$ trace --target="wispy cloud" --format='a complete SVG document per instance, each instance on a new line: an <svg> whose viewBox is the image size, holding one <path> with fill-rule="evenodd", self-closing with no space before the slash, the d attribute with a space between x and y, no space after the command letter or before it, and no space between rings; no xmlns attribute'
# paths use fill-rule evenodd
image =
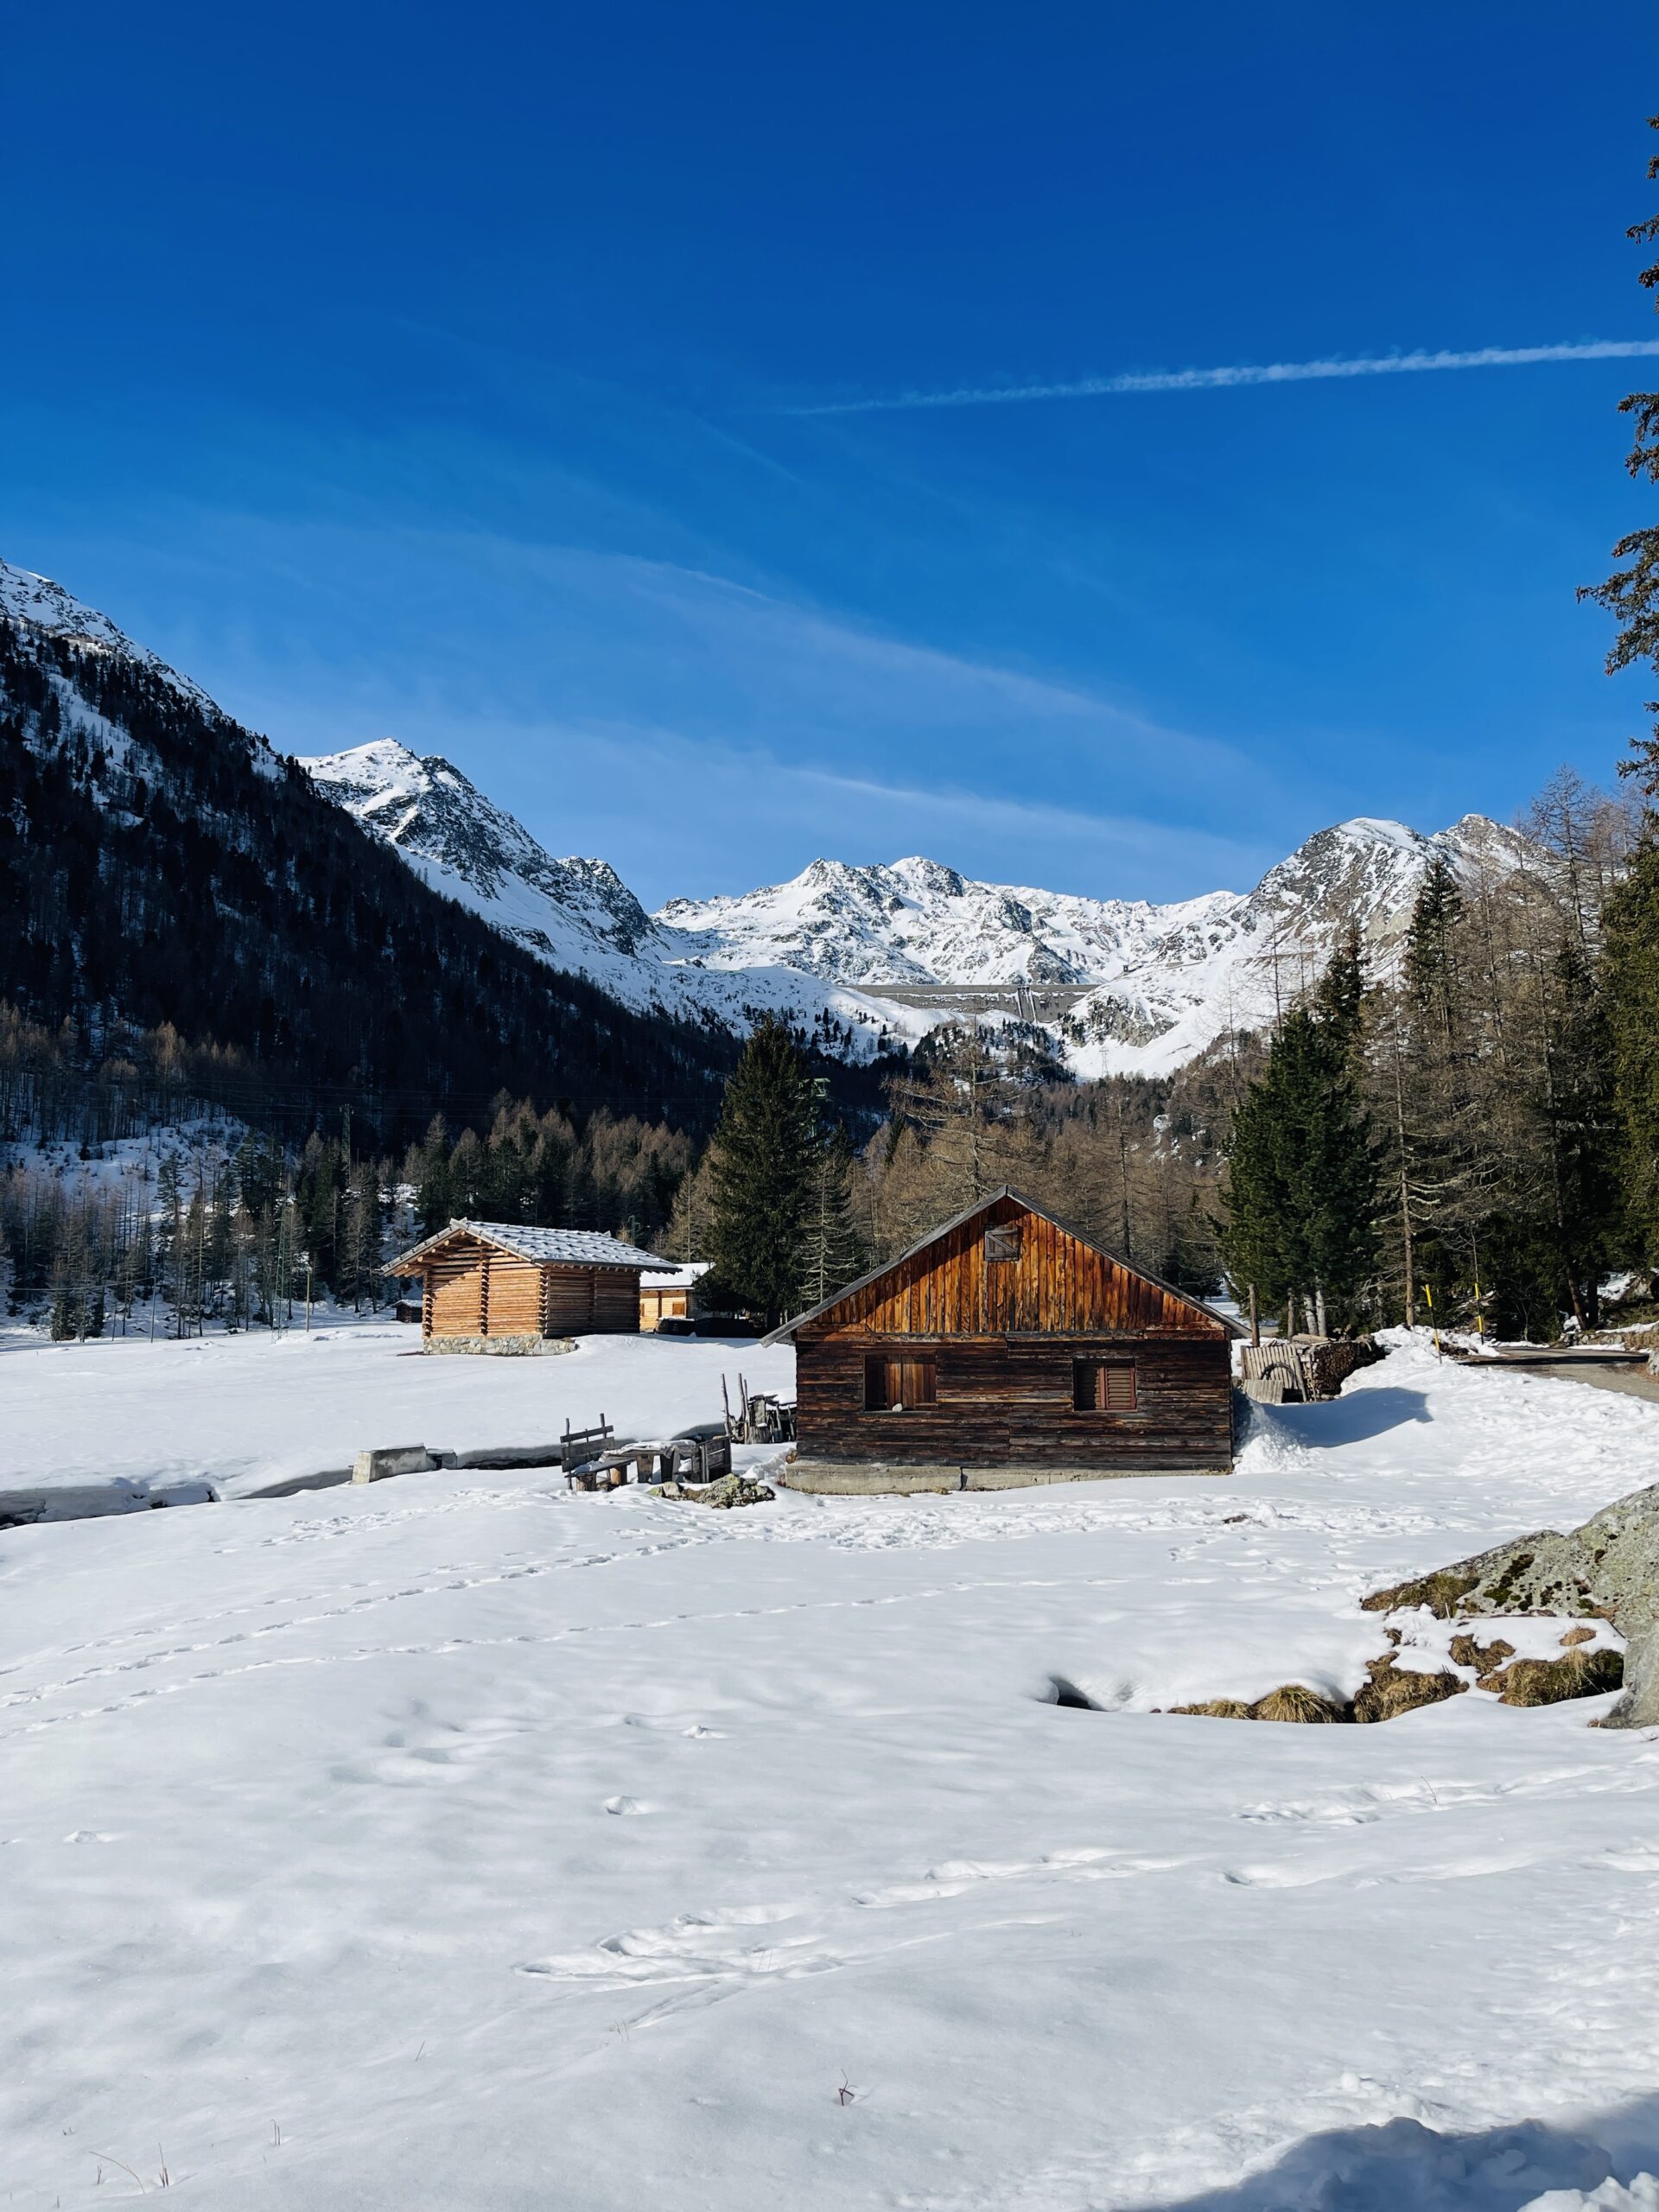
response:
<svg viewBox="0 0 1659 2212"><path fill-rule="evenodd" d="M1607 359L1659 355L1659 340L1589 340L1529 346L1413 352L1304 361L1236 365L1170 371L1132 372L1046 383L952 388L795 405L781 410L797 416L826 416L1233 388L1287 383Z"/></svg>

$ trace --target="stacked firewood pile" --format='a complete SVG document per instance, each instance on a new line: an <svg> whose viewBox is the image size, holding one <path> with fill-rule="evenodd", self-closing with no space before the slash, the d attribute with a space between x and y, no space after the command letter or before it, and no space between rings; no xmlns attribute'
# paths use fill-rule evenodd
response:
<svg viewBox="0 0 1659 2212"><path fill-rule="evenodd" d="M1335 1398L1350 1375L1384 1357L1384 1349L1369 1336L1345 1339L1300 1335L1240 1347L1238 1382L1244 1394L1256 1401L1268 1403L1309 1402Z"/></svg>

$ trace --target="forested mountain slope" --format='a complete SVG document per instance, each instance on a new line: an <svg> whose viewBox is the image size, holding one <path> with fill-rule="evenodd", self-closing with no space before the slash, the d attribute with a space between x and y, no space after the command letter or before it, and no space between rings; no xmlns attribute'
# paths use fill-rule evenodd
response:
<svg viewBox="0 0 1659 2212"><path fill-rule="evenodd" d="M626 1010L585 979L558 973L412 876L396 855L317 791L302 769L229 718L200 691L54 587L0 568L0 995L36 1023L77 1022L95 1035L117 1022L174 1025L188 1038L227 1048L226 1078L255 1106L298 1125L347 1103L372 1117L386 1143L402 1139L440 1109L475 1116L502 1088L582 1112L601 1106L696 1128L710 1121L735 1044L723 1028Z"/></svg>

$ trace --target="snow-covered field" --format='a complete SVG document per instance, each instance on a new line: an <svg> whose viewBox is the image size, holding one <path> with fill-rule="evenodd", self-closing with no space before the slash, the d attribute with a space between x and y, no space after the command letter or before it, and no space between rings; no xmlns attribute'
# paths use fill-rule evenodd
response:
<svg viewBox="0 0 1659 2212"><path fill-rule="evenodd" d="M412 1443L461 1450L548 1441L605 1416L620 1436L654 1437L721 1417L722 1373L734 1395L740 1370L755 1389L792 1389L793 1353L744 1342L647 1337L585 1339L575 1352L536 1358L423 1356L417 1327L318 1308L315 1327L170 1342L135 1337L52 1345L33 1332L0 1338L0 1491L121 1481L152 1490L205 1480L227 1496L351 1463L359 1448Z"/></svg>
<svg viewBox="0 0 1659 2212"><path fill-rule="evenodd" d="M181 2202L245 2212L910 2207L938 2212L1061 2212L1171 2204L1215 2212L1435 2210L1656 2203L1598 2183L1659 2169L1659 1740L1587 1726L1608 1700L1521 1712L1473 1694L1381 1726L1312 1728L1175 1718L1152 1707L1302 1680L1352 1689L1382 1637L1363 1591L1542 1522L1567 1525L1659 1473L1659 1407L1562 1381L1443 1369L1419 1345L1361 1375L1338 1404L1266 1416L1231 1481L1140 1481L899 1501L799 1498L726 1514L626 1494L569 1497L556 1474L423 1476L347 1490L0 1533L0 2181L17 2208L107 2206L168 2182ZM721 1367L776 1386L788 1355L622 1339L543 1362L405 1359L412 1332L369 1327L297 1338L29 1349L0 1353L0 1437L31 1471L270 1473L374 1442L518 1442L604 1411L636 1433L717 1411ZM1112 1710L1057 1707L1057 1676Z"/></svg>

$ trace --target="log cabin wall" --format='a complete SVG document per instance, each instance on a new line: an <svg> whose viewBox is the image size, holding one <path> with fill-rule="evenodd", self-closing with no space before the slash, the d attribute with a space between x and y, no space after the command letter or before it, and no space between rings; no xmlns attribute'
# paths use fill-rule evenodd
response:
<svg viewBox="0 0 1659 2212"><path fill-rule="evenodd" d="M544 1287L543 1332L553 1337L587 1332L594 1325L594 1270L574 1266L548 1265L540 1270Z"/></svg>
<svg viewBox="0 0 1659 2212"><path fill-rule="evenodd" d="M605 1268L595 1270L594 1313L592 1326L598 1332L611 1333L638 1333L639 1326L639 1274L619 1268Z"/></svg>
<svg viewBox="0 0 1659 2212"><path fill-rule="evenodd" d="M535 1264L496 1255L488 1262L487 1333L495 1336L542 1335L542 1269Z"/></svg>
<svg viewBox="0 0 1659 2212"><path fill-rule="evenodd" d="M639 1327L643 1332L654 1332L662 1318L684 1317L688 1310L688 1294L683 1290L670 1290L642 1287L639 1295Z"/></svg>
<svg viewBox="0 0 1659 2212"><path fill-rule="evenodd" d="M425 1334L443 1336L470 1336L483 1332L485 1301L484 1256L480 1248L469 1245L436 1255L424 1273Z"/></svg>
<svg viewBox="0 0 1659 2212"><path fill-rule="evenodd" d="M1110 1472L1227 1466L1232 1455L1230 1353L1226 1336L1182 1332L1141 1336L1093 1334L976 1341L934 1337L902 1339L905 1359L932 1359L936 1400L899 1411L866 1410L867 1362L899 1350L893 1334L862 1332L828 1337L797 1337L798 1450L803 1459L982 1466L1038 1465ZM1075 1405L1077 1363L1103 1360L1132 1362L1136 1375L1134 1410L1081 1410Z"/></svg>

